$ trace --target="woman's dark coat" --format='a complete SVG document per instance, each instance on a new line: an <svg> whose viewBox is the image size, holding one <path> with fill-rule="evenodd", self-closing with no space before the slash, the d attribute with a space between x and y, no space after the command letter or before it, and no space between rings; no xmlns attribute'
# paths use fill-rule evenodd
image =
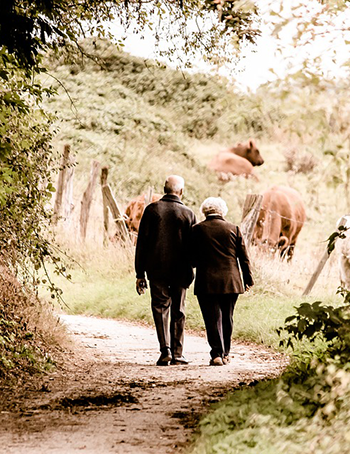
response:
<svg viewBox="0 0 350 454"><path fill-rule="evenodd" d="M250 267L249 259L242 235L239 228L218 215L211 215L201 222L192 227L191 246L192 265L196 268L196 275L194 291L195 295L202 294L222 294L235 293L239 294L244 293L246 286L251 286L254 284Z"/></svg>

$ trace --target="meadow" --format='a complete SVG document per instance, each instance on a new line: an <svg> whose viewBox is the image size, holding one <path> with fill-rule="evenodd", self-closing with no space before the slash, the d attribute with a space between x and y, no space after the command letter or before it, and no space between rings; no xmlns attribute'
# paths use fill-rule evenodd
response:
<svg viewBox="0 0 350 454"><path fill-rule="evenodd" d="M62 222L54 234L84 269L74 270L73 281L88 283L94 288L86 294L94 295L92 304L77 288L78 284L60 283L66 291L64 297L72 310L112 316L131 317L132 309L124 310L122 301L136 301L136 306L142 304L134 293L133 251L127 252L115 245L103 246L103 230L101 193L99 185L95 190L86 243L81 242L78 223L81 198L88 182L91 160L96 160L109 167L109 183L120 206L125 207L129 200L152 187L155 192L162 193L163 182L168 174L177 173L184 176L186 183L184 202L194 210L200 219L199 207L204 198L211 195L224 197L229 207L228 219L239 225L246 194L261 192L274 184L290 185L300 192L306 207L307 219L299 237L292 265L268 259L251 248L252 261L256 270L256 284L250 295L241 297L241 306L251 308L268 301L274 302L272 313L285 315L298 302L326 247L326 240L335 229L336 221L347 209L343 182L335 183L334 158L323 153L330 145L328 111L323 112L324 131L321 137L319 126L321 114L318 106L317 117L305 109L300 111L301 98L298 106L278 99L274 89L263 87L259 93L247 95L237 93L224 81L218 81L203 74L185 74L118 52L108 43L87 41L86 48L95 58L67 55L51 61L51 75L46 77L47 83L54 83L59 95L48 100L47 108L57 116L54 147L60 154L65 143L69 143L76 160L74 182L74 211L70 222ZM219 182L216 176L207 169L207 164L217 151L249 137L254 138L265 160L265 164L255 170L260 181L238 177L226 183ZM336 257L331 256L313 290L311 298L334 299L338 284ZM146 311L133 317L150 321ZM335 130L333 146L336 150L339 133ZM189 291L189 310L196 302ZM195 327L189 314L188 326ZM239 336L247 331L243 328L238 330Z"/></svg>
<svg viewBox="0 0 350 454"><path fill-rule="evenodd" d="M234 338L278 348L280 339L276 331L301 303L319 301L337 306L343 299L336 293L339 282L336 251L331 255L309 296L301 296L326 248L328 238L336 228L336 221L350 210L348 190L347 107L343 86L333 87L303 80L282 81L272 86L263 86L255 93L240 94L226 81L200 74L186 74L116 51L109 43L88 41L83 45L92 58L77 54L62 54L60 58L50 60L50 71L44 82L56 85L58 96L48 100L46 108L57 115L54 148L60 154L65 143L70 144L76 160L74 182L74 210L70 221L61 221L52 233L61 250L66 251L70 281L58 276L55 281L63 291L62 310L78 313L152 323L149 293L140 297L136 293L133 266L134 249L114 242L104 245L101 190L99 184L95 190L86 242L81 241L79 230L80 201L88 181L91 161L96 160L109 167L109 183L120 205L124 208L129 200L150 188L161 193L165 177L172 173L181 174L186 180L184 202L194 210L200 219L199 206L206 196L222 196L229 206L228 220L240 224L245 195L260 192L275 184L289 185L300 191L306 207L307 218L298 240L293 261L288 263L265 256L254 247L249 249L256 283L250 292L240 297L235 313ZM318 409L334 401L328 386L322 397L310 397L313 391L305 394L304 384L289 386L287 380L280 382L263 383L254 388L236 392L203 420L194 453L280 452L293 445L287 452L300 452L303 442L320 446L317 433L330 421ZM255 171L259 180L237 177L226 183L219 182L216 176L207 169L207 164L219 149L254 138L266 163ZM191 286L187 298L187 328L199 332L204 329L198 306ZM313 449L306 452L339 452L327 442L328 451ZM328 374L336 382L338 378L322 370L319 375L323 379ZM343 446L343 425L339 430L340 446ZM346 420L348 412L342 408ZM277 444L270 443L277 436Z"/></svg>

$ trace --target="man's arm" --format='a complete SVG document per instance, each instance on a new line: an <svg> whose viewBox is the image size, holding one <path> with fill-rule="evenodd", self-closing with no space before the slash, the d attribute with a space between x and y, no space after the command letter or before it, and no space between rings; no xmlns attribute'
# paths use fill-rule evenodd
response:
<svg viewBox="0 0 350 454"><path fill-rule="evenodd" d="M147 288L148 288L146 279L142 278L137 278L136 281L136 290L139 295L140 295L144 294Z"/></svg>
<svg viewBox="0 0 350 454"><path fill-rule="evenodd" d="M139 228L135 254L135 261L136 283L136 290L139 295L144 294L147 287L147 283L145 278L146 262L148 250L148 241L149 219L149 210L146 209L142 217Z"/></svg>

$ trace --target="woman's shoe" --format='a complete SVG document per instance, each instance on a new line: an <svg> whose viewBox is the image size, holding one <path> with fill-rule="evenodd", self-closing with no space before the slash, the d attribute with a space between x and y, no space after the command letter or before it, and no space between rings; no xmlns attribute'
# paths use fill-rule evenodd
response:
<svg viewBox="0 0 350 454"><path fill-rule="evenodd" d="M230 356L226 355L227 356L223 356L222 360L224 365L225 365L229 364L231 360Z"/></svg>
<svg viewBox="0 0 350 454"><path fill-rule="evenodd" d="M224 364L222 358L218 356L219 357L213 358L211 359L209 365L214 366L223 366Z"/></svg>

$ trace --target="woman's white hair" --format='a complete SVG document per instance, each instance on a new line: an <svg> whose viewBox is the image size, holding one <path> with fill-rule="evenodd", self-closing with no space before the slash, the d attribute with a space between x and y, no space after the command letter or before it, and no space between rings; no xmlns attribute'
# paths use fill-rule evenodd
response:
<svg viewBox="0 0 350 454"><path fill-rule="evenodd" d="M208 198L204 200L200 208L200 211L207 217L208 215L217 214L222 216L226 216L228 209L226 202L221 198L219 197L208 197Z"/></svg>

